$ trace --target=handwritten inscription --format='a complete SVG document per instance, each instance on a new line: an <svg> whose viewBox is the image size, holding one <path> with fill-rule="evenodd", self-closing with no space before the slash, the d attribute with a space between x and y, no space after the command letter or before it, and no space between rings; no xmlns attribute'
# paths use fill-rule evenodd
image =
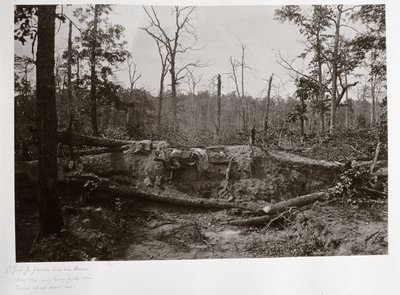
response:
<svg viewBox="0 0 400 295"><path fill-rule="evenodd" d="M93 279L93 276L87 267L77 266L50 266L28 265L16 265L8 265L5 270L6 274L14 277L16 290L25 291L31 291L40 292L48 290L67 289L73 289L78 287L82 284L86 284Z"/></svg>

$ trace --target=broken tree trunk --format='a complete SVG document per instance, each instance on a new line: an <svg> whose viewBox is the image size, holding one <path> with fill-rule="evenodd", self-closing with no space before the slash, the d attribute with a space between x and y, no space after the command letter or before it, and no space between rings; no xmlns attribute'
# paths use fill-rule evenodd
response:
<svg viewBox="0 0 400 295"><path fill-rule="evenodd" d="M302 196L292 199L276 203L277 204L272 204L263 208L264 212L269 215L283 212L293 207L301 207L313 203L317 201L328 197L330 195L326 192L317 192L319 193L314 193Z"/></svg>
<svg viewBox="0 0 400 295"><path fill-rule="evenodd" d="M371 174L374 170L375 169L379 154L380 150L381 142L378 142L374 155L374 158L370 168L370 169Z"/></svg>
<svg viewBox="0 0 400 295"><path fill-rule="evenodd" d="M119 147L124 145L128 145L134 143L131 141L119 140L89 136L85 136L68 131L58 131L57 134L59 142L67 145L78 146L83 146L81 145L89 146L106 147L110 148L115 147Z"/></svg>
<svg viewBox="0 0 400 295"><path fill-rule="evenodd" d="M164 190L148 188L140 188L121 186L100 185L96 190L96 191L114 194L122 198L137 198L168 203L183 206L199 207L203 208L218 209L238 209L260 213L263 211L257 204L245 204L247 203L240 204L220 201L213 199L206 199L194 197L176 190L168 188Z"/></svg>
<svg viewBox="0 0 400 295"><path fill-rule="evenodd" d="M253 226L257 225L264 224L280 216L278 215L289 210L292 208L297 208L305 206L328 197L328 192L317 192L319 193L314 193L302 196L292 199L285 201L280 202L266 206L263 210L267 215L242 220L234 221L229 222L230 225L245 226Z"/></svg>
<svg viewBox="0 0 400 295"><path fill-rule="evenodd" d="M79 153L80 156L92 155L96 155L108 153L118 152L122 151L127 150L129 149L129 145L124 145L126 146L120 146L113 148L98 148L94 149L80 150Z"/></svg>
<svg viewBox="0 0 400 295"><path fill-rule="evenodd" d="M293 165L306 166L317 168L320 168L336 170L340 170L341 167L343 167L343 164L338 162L325 161L321 160L317 160L300 156L282 151L268 151L268 154L277 160L280 161Z"/></svg>

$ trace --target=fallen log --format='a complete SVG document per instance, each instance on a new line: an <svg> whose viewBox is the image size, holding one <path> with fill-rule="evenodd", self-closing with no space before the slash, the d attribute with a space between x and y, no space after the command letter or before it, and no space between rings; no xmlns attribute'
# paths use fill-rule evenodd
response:
<svg viewBox="0 0 400 295"><path fill-rule="evenodd" d="M317 192L319 193L314 193L298 197L290 200L279 202L275 204L272 204L263 208L263 210L267 215L240 220L237 220L228 222L228 224L238 226L254 226L264 224L276 218L279 218L280 214L288 211L292 208L296 208L305 206L328 197L328 192Z"/></svg>
<svg viewBox="0 0 400 295"><path fill-rule="evenodd" d="M73 133L69 131L57 131L58 141L63 144L75 146L82 146L82 145L86 146L109 147L107 148L117 147L134 143L133 141L111 139L80 135L80 134Z"/></svg>
<svg viewBox="0 0 400 295"><path fill-rule="evenodd" d="M92 149L80 150L79 153L80 156L93 155L97 155L106 153L110 153L122 151L127 150L129 149L129 145L123 145L125 146L120 146L113 148L100 148Z"/></svg>
<svg viewBox="0 0 400 295"><path fill-rule="evenodd" d="M317 192L319 193L314 193L302 196L288 200L269 205L263 208L263 210L266 214L270 215L280 213L286 211L290 208L295 207L300 207L305 206L328 197L330 195L326 192Z"/></svg>
<svg viewBox="0 0 400 295"><path fill-rule="evenodd" d="M71 184L84 185L89 179L99 184L92 190L95 192L109 193L113 195L116 195L121 198L125 198L129 199L136 198L173 204L183 206L206 208L213 209L237 209L259 213L263 212L261 207L254 203L246 203L240 204L232 202L226 202L213 199L206 199L195 197L171 188L166 188L163 190L156 188L133 187L119 184L117 185L110 183L109 179L100 177L91 173L84 174L66 174L57 180L62 184ZM37 185L37 180L26 180L18 184L18 188L22 188L33 187Z"/></svg>
<svg viewBox="0 0 400 295"><path fill-rule="evenodd" d="M307 166L315 168L323 168L327 169L338 170L343 167L343 164L338 162L325 161L321 160L317 160L300 156L282 151L268 151L268 154L277 160L280 161L294 165L305 166Z"/></svg>
<svg viewBox="0 0 400 295"><path fill-rule="evenodd" d="M189 195L170 188L163 190L148 188L149 189L123 186L100 185L95 191L100 192L104 192L114 194L121 198L138 198L153 201L158 201L177 205L214 209L239 209L258 213L262 213L262 208L256 204L240 204L228 202L225 202L213 199L206 199L195 197Z"/></svg>

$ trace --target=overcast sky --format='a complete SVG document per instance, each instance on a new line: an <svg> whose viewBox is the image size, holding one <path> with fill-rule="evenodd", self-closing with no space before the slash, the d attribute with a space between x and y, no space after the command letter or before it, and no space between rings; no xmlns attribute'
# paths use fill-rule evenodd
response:
<svg viewBox="0 0 400 295"><path fill-rule="evenodd" d="M279 94L284 97L293 93L294 89L293 80L289 77L288 72L277 63L277 51L281 52L282 56L290 61L303 51L302 38L295 25L287 23L283 24L274 19L274 12L279 6L226 6L224 7L197 7L193 15L193 26L197 29L198 39L197 47L202 49L185 54L184 61L193 61L200 60L209 66L195 69L195 76L202 75L202 79L198 86L198 90L209 89L210 80L218 73L222 73L223 93L227 93L234 90L234 84L226 73L230 72L229 56L240 59L241 49L240 41L246 45L246 64L251 68L245 72L245 90L246 94L258 97L266 85L266 81L273 72L277 76L274 80L274 85L279 87ZM131 5L115 5L110 16L110 21L115 24L121 24L126 28L125 35L130 50L142 76L138 83L137 87L143 87L155 94L158 90L160 71L160 61L155 43L148 34L139 28L148 24L148 20L141 6ZM61 25L56 37L56 50L61 53L66 47L68 24L66 23ZM127 86L129 79L125 63L115 75L120 82ZM156 7L162 22L167 22L167 18L171 19L171 7ZM30 44L23 46L17 41L15 47L15 53L21 55L29 55L31 50ZM73 19L72 12L77 6L64 7L64 12ZM181 84L180 89L186 89L187 85ZM273 94L277 94L277 88L273 88ZM301 68L301 60L297 65Z"/></svg>

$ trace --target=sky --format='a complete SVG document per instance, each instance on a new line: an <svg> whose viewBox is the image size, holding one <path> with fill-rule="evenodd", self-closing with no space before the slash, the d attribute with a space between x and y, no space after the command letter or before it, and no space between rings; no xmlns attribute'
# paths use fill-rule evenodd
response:
<svg viewBox="0 0 400 295"><path fill-rule="evenodd" d="M196 46L199 50L186 53L178 59L178 65L198 60L206 66L194 69L194 74L197 78L202 77L197 87L197 91L210 90L210 80L219 73L222 75L222 92L226 94L234 90L234 84L229 75L231 69L229 58L239 59L241 54L241 43L246 45L245 57L248 68L245 72L245 94L257 97L263 97L268 79L273 72L275 76L273 83L272 95L280 95L284 97L292 95L295 90L294 82L287 70L277 63L277 53L280 52L285 59L292 60L303 51L302 37L295 25L274 20L274 11L280 6L242 6L206 7L197 7L193 15L192 24L196 29L198 40ZM139 28L146 26L149 22L141 6L133 5L115 5L109 17L110 21L115 24L120 24L125 27L125 36L128 43L127 48L132 54L138 70L142 76L138 82L137 87L143 87L155 95L158 91L161 66L156 44L153 39L144 31ZM66 23L57 28L56 43L56 50L60 53L64 51L67 46L67 36L68 24ZM126 64L122 64L115 74L118 81L127 87L129 79ZM171 19L171 7L166 6L154 7L160 16L161 22L166 23ZM30 55L31 48L29 44L22 46L19 42L15 42L15 53L21 55ZM74 19L72 12L77 6L64 6L64 13ZM182 82L178 87L184 92L189 88ZM297 64L300 70L306 67L300 60ZM167 77L167 85L171 78ZM81 25L76 20L77 26Z"/></svg>

